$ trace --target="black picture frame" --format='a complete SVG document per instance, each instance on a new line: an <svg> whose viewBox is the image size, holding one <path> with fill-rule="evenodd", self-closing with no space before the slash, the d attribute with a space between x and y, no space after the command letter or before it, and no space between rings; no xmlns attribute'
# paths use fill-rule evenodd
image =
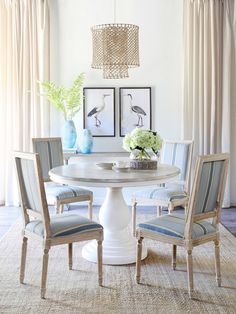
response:
<svg viewBox="0 0 236 314"><path fill-rule="evenodd" d="M151 130L152 128L152 114L151 87L120 87L119 90L119 133L120 137L124 137L128 133L129 133L136 127L142 127Z"/></svg>
<svg viewBox="0 0 236 314"><path fill-rule="evenodd" d="M90 129L92 133L93 137L116 137L115 107L115 87L83 87L83 128Z"/></svg>

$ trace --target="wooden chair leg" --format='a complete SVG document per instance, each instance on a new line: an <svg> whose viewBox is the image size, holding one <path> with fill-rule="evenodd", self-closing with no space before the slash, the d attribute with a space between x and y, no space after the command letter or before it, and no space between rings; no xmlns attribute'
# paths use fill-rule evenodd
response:
<svg viewBox="0 0 236 314"><path fill-rule="evenodd" d="M216 277L216 281L219 287L221 286L221 279L220 262L220 255L219 240L215 240L217 241L214 241L215 245L215 265Z"/></svg>
<svg viewBox="0 0 236 314"><path fill-rule="evenodd" d="M137 249L136 266L136 283L140 283L141 266L141 262L142 248L142 243L143 239L142 237L138 239L137 245Z"/></svg>
<svg viewBox="0 0 236 314"><path fill-rule="evenodd" d="M134 201L132 207L132 232L134 237L136 237L136 215L137 207L136 209L137 205L137 203L138 202Z"/></svg>
<svg viewBox="0 0 236 314"><path fill-rule="evenodd" d="M193 270L192 253L192 249L187 249L186 257L187 261L187 266L188 282L188 288L189 298L192 299L193 295Z"/></svg>
<svg viewBox="0 0 236 314"><path fill-rule="evenodd" d="M184 210L186 216L187 214L188 206L187 202L184 206Z"/></svg>
<svg viewBox="0 0 236 314"><path fill-rule="evenodd" d="M48 263L48 256L49 248L44 248L43 263L42 269L41 286L41 298L45 298L46 286L47 275Z"/></svg>
<svg viewBox="0 0 236 314"><path fill-rule="evenodd" d="M69 270L72 270L73 260L73 248L72 243L69 243L68 246L68 252L69 266Z"/></svg>
<svg viewBox="0 0 236 314"><path fill-rule="evenodd" d="M24 282L25 270L26 259L27 249L27 244L28 238L24 237L23 236L22 243L21 256L20 273L20 283L22 284Z"/></svg>
<svg viewBox="0 0 236 314"><path fill-rule="evenodd" d="M59 213L62 214L64 210L64 204L60 204L59 209Z"/></svg>
<svg viewBox="0 0 236 314"><path fill-rule="evenodd" d="M175 245L173 245L172 250L172 266L174 271L176 268L176 262L177 250L177 246Z"/></svg>
<svg viewBox="0 0 236 314"><path fill-rule="evenodd" d="M170 203L168 207L168 214L171 214L174 209L174 207L172 203Z"/></svg>
<svg viewBox="0 0 236 314"><path fill-rule="evenodd" d="M60 204L56 203L54 206L56 214L59 214L60 212Z"/></svg>
<svg viewBox="0 0 236 314"><path fill-rule="evenodd" d="M97 243L97 256L98 264L97 262L98 268L98 280L99 286L102 286L103 277L102 266L102 240L98 240Z"/></svg>
<svg viewBox="0 0 236 314"><path fill-rule="evenodd" d="M161 216L162 212L162 206L157 206L157 215L158 217Z"/></svg>
<svg viewBox="0 0 236 314"><path fill-rule="evenodd" d="M92 220L93 212L93 200L90 200L88 203L88 218Z"/></svg>

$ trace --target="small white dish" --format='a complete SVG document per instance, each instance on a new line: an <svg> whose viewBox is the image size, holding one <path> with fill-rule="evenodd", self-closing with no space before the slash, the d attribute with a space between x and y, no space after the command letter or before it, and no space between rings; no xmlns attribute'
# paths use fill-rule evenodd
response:
<svg viewBox="0 0 236 314"><path fill-rule="evenodd" d="M105 162L103 163L96 163L96 166L104 170L112 170L114 164L112 163Z"/></svg>
<svg viewBox="0 0 236 314"><path fill-rule="evenodd" d="M126 168L128 166L126 161L115 161L114 164L115 167L120 168Z"/></svg>
<svg viewBox="0 0 236 314"><path fill-rule="evenodd" d="M116 172L129 172L130 171L130 167L129 166L123 167L119 167L113 166L112 169L113 170Z"/></svg>

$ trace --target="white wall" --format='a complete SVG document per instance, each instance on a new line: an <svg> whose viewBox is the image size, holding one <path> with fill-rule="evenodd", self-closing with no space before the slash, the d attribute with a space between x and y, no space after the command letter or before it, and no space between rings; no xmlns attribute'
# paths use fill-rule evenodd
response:
<svg viewBox="0 0 236 314"><path fill-rule="evenodd" d="M97 24L114 22L113 6L114 2L110 0L53 0L51 4L51 79L60 84L69 85L78 73L85 72L86 78L84 86L109 86L113 87L136 86L152 86L153 129L157 130L164 138L180 138L181 128L182 85L182 1L170 0L117 0L117 11L116 18L117 22L138 24L140 28L140 67L129 71L131 78L120 80L106 80L102 78L102 71L91 69L92 45L90 27ZM116 111L116 138L94 138L94 151L121 151L122 139L118 135L118 90L117 88ZM52 124L51 135L60 135L63 120L53 108L51 118ZM82 110L75 119L78 132L82 127Z"/></svg>
<svg viewBox="0 0 236 314"><path fill-rule="evenodd" d="M122 80L106 80L102 78L102 71L91 69L92 47L90 27L97 24L114 23L114 2L110 0L54 0L50 2L51 8L51 79L59 84L70 85L77 74L81 72L86 72L86 78L84 86L110 86L114 87L131 86L152 86L153 120L153 129L157 130L165 138L180 138L181 134L182 88L182 71L183 67L182 56L182 0L117 0L117 11L116 18L117 22L132 23L140 26L140 67L130 70L130 78ZM117 88L116 109L116 138L94 138L94 151L122 151L122 139L118 135L118 90ZM236 152L236 125L233 120L235 116L236 106L232 106L231 151L231 192L232 204L236 204L235 189L236 191L236 164L235 160ZM61 135L63 119L53 107L51 113L51 135ZM82 127L82 110L75 119L78 132Z"/></svg>

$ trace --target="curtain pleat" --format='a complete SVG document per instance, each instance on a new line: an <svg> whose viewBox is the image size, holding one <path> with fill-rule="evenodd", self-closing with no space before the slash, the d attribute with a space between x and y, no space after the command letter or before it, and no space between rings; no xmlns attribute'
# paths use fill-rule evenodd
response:
<svg viewBox="0 0 236 314"><path fill-rule="evenodd" d="M0 203L7 205L18 205L18 194L15 173L13 155L14 150L31 151L31 137L49 136L50 131L50 113L49 106L42 97L39 96L40 92L39 87L38 80L42 80L49 79L49 15L48 0L1 0L0 3L0 109L0 166Z"/></svg>
<svg viewBox="0 0 236 314"><path fill-rule="evenodd" d="M231 107L235 105L236 99L232 97L232 89L236 88L231 86L232 76L235 75L235 66L232 67L232 61L235 65L235 56L233 52L235 48L235 0L184 0L184 91L183 122L183 137L194 139L195 146L194 153L195 158L200 154L227 152L231 151L230 141L231 133ZM230 207L230 175L229 175L226 189L224 205Z"/></svg>

